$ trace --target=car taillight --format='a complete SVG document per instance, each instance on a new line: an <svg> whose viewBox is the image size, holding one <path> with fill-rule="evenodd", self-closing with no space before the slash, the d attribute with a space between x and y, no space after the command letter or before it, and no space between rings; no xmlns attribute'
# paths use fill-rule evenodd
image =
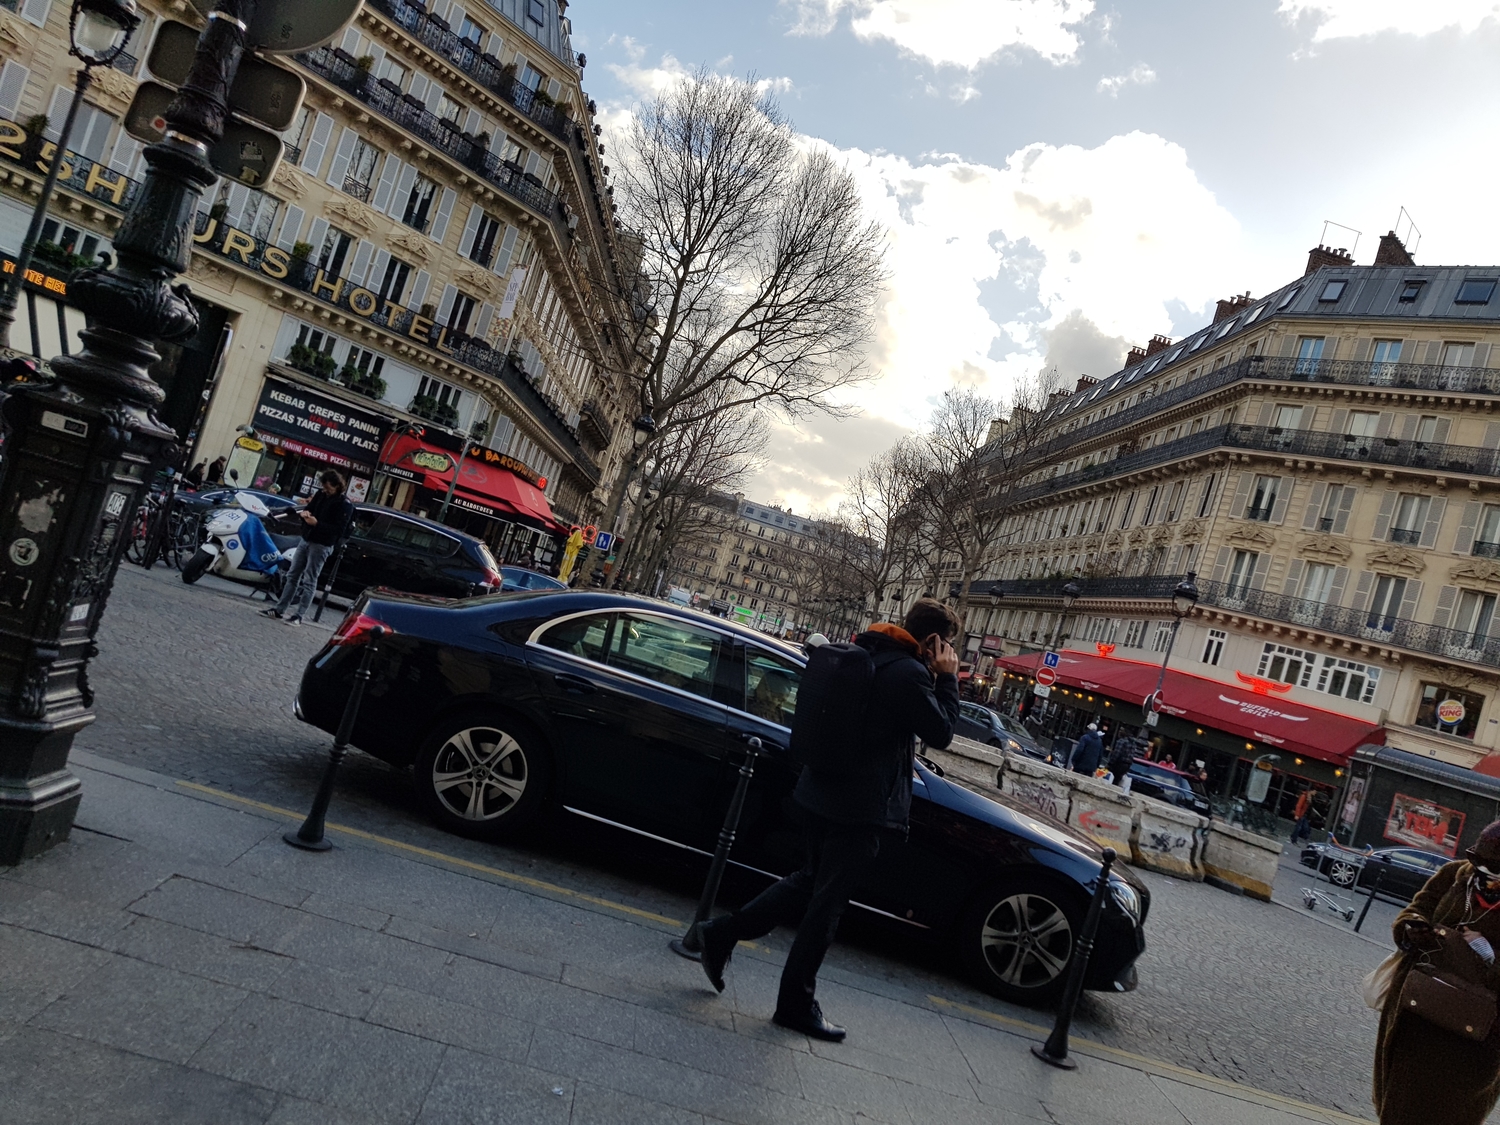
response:
<svg viewBox="0 0 1500 1125"><path fill-rule="evenodd" d="M501 588L503 584L503 578L502 574L496 571L486 568L485 572L480 584L497 590Z"/></svg>
<svg viewBox="0 0 1500 1125"><path fill-rule="evenodd" d="M351 611L340 624L330 640L329 644L350 646L368 643L373 630L378 627L384 630L385 636L395 632L389 625L365 613Z"/></svg>

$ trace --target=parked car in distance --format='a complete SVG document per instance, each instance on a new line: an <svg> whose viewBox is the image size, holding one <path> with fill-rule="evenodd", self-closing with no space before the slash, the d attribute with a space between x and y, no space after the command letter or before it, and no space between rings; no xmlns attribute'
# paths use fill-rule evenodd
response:
<svg viewBox="0 0 1500 1125"><path fill-rule="evenodd" d="M273 514L286 512L296 506L296 500L280 494L252 488L240 489L225 487L214 487L196 492L183 490L176 493L176 502L180 509L200 514L204 514L216 509L240 506L236 498L237 492L245 492L259 499Z"/></svg>
<svg viewBox="0 0 1500 1125"><path fill-rule="evenodd" d="M1136 758L1129 770L1132 793L1161 800L1193 811L1203 816L1210 816L1212 811L1207 792L1201 781L1169 764Z"/></svg>
<svg viewBox="0 0 1500 1125"><path fill-rule="evenodd" d="M453 528L412 514L371 504L358 503L333 586L333 595L351 599L369 587L384 587L408 593L460 598L478 593L499 591L503 586L502 570L484 541Z"/></svg>
<svg viewBox="0 0 1500 1125"><path fill-rule="evenodd" d="M961 702L959 721L955 733L961 736L985 743L996 748L1022 754L1028 757L1043 759L1047 757L1030 733L1019 724L977 703Z"/></svg>
<svg viewBox="0 0 1500 1125"><path fill-rule="evenodd" d="M1301 851L1300 862L1328 877L1335 885L1345 888L1373 886L1377 871L1381 872L1380 893L1409 901L1442 866L1452 861L1452 857L1416 848L1397 846L1375 849L1365 854L1326 843L1307 843Z"/></svg>
<svg viewBox="0 0 1500 1125"><path fill-rule="evenodd" d="M526 591L443 602L375 591L364 594L304 672L294 708L299 717L327 731L337 727L372 629L387 628L352 736L354 746L397 766L411 766L417 797L444 829L478 839L515 838L550 808L700 856L712 852L750 737L762 743L730 860L743 872L773 879L801 863L800 830L788 810L797 772L787 747L805 655L799 649L732 622L655 600L610 591ZM1091 894L1101 875L1101 848L1060 823L945 779L917 762L909 838L891 835L852 898L882 924L934 943L956 958L980 986L1011 1000L1038 1003L1056 996L1065 979ZM1112 873L1085 986L1124 991L1134 987L1150 893L1127 867Z"/></svg>
<svg viewBox="0 0 1500 1125"><path fill-rule="evenodd" d="M566 584L553 577L522 567L504 564L500 569L502 580L501 590L505 592L525 590L549 589L556 590L568 588Z"/></svg>

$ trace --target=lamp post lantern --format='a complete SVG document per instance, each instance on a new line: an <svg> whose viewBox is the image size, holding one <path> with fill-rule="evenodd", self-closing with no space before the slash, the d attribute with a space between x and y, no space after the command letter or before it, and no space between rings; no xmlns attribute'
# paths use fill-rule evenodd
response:
<svg viewBox="0 0 1500 1125"><path fill-rule="evenodd" d="M1146 725L1153 727L1157 724L1156 706L1159 701L1169 660L1182 619L1191 613L1199 598L1199 592L1195 584L1195 572L1189 571L1184 578L1173 590L1172 601L1173 622L1164 654L1156 688L1144 703Z"/></svg>
<svg viewBox="0 0 1500 1125"><path fill-rule="evenodd" d="M0 348L10 347L9 335L25 276L29 269L61 167L65 162L66 150L83 96L91 83L94 67L113 65L141 20L134 0L74 0L69 19L70 53L84 64L76 76L74 90L41 191L15 263L14 273L6 278L0 290Z"/></svg>

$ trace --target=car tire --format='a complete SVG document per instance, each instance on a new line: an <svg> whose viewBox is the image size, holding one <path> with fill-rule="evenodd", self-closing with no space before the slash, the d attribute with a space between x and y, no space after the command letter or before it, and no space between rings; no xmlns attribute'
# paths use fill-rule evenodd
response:
<svg viewBox="0 0 1500 1125"><path fill-rule="evenodd" d="M429 734L415 760L413 769L418 798L433 818L445 831L475 839L494 840L509 838L524 832L540 815L551 787L551 754L543 739L532 727L501 712L466 712L442 719Z"/></svg>
<svg viewBox="0 0 1500 1125"><path fill-rule="evenodd" d="M995 885L974 897L960 918L956 935L961 963L975 984L1001 999L1025 1005L1043 1005L1053 1000L1062 990L1087 906L1083 894L1049 878L1020 878Z"/></svg>
<svg viewBox="0 0 1500 1125"><path fill-rule="evenodd" d="M181 578L184 583L189 584L196 583L208 570L216 556L200 549L196 551L183 567L181 573Z"/></svg>
<svg viewBox="0 0 1500 1125"><path fill-rule="evenodd" d="M1343 888L1353 887L1358 877L1359 868L1347 861L1335 859L1328 862L1327 873L1331 882Z"/></svg>

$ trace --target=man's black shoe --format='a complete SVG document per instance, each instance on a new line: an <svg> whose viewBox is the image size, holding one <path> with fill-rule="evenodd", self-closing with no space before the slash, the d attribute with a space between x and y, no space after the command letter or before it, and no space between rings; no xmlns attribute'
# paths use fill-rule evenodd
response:
<svg viewBox="0 0 1500 1125"><path fill-rule="evenodd" d="M716 935L711 925L706 924L699 927L700 963L709 981L720 994L726 989L723 973L733 951L735 942L723 936Z"/></svg>
<svg viewBox="0 0 1500 1125"><path fill-rule="evenodd" d="M813 1038L831 1042L841 1042L845 1039L847 1032L845 1028L831 1023L824 1017L818 1002L814 1001L805 1013L793 1014L778 1009L772 1018L773 1022L782 1027L805 1034Z"/></svg>

